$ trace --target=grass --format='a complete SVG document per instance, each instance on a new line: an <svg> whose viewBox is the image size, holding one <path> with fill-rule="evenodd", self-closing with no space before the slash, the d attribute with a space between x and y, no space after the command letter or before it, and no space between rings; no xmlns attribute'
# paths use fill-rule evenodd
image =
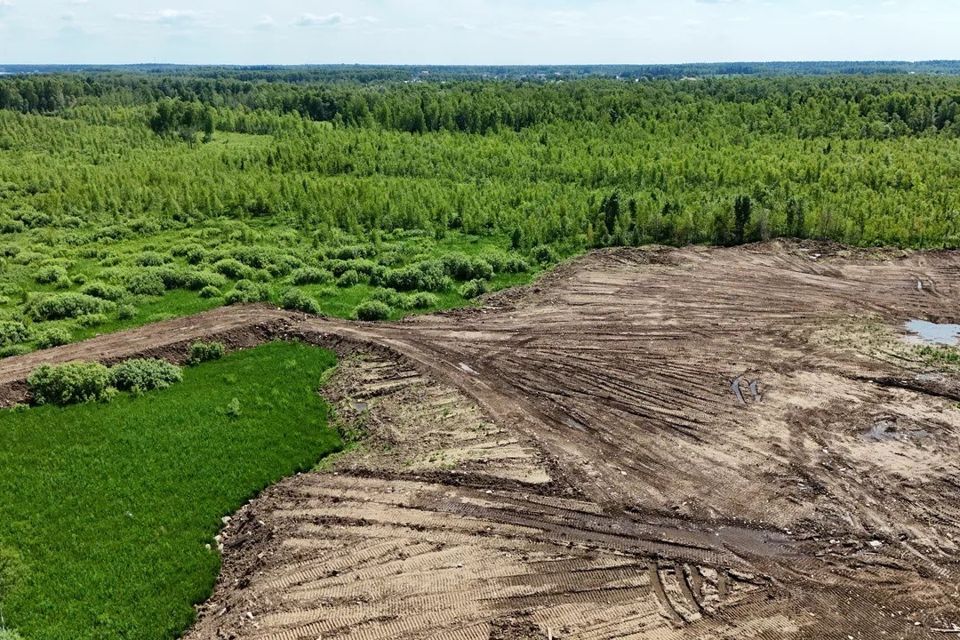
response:
<svg viewBox="0 0 960 640"><path fill-rule="evenodd" d="M121 395L110 404L0 412L0 546L13 547L24 557L28 576L3 604L7 623L32 640L139 639L175 638L193 621L195 605L211 593L219 567L219 555L206 548L221 527L221 518L282 477L313 467L321 458L343 446L335 432L327 427L328 407L315 391L336 360L332 352L294 343L273 343L186 370L183 382L167 390L139 396ZM240 411L236 417L228 416L231 404Z"/></svg>

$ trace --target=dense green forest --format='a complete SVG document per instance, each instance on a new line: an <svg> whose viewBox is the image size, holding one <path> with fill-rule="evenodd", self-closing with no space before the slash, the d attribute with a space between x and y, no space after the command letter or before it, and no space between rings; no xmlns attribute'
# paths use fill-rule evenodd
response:
<svg viewBox="0 0 960 640"><path fill-rule="evenodd" d="M430 73L403 68L174 69L152 68L0 76L0 270L0 348L8 354L230 302L268 300L291 308L372 319L461 304L482 292L522 282L557 260L589 247L657 243L742 243L784 236L829 239L857 245L960 247L960 79L944 74L885 73L882 65L858 75L785 75L789 69L753 76L631 80L589 76L577 79L521 79L510 70Z"/></svg>

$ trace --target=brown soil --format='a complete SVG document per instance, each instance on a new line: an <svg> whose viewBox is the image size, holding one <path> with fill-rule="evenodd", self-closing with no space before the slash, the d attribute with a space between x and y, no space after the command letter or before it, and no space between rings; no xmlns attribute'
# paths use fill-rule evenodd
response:
<svg viewBox="0 0 960 640"><path fill-rule="evenodd" d="M226 309L0 363L0 386L5 403L23 399L23 377L40 361L119 358L146 352L178 358L192 338L217 334L242 347L270 338L299 338L338 349L343 363L327 391L345 431L363 436L358 447L325 462L321 470L284 481L243 508L223 532L224 564L219 586L187 638L324 639L716 638L946 638L960 625L960 381L955 370L933 368L900 340L899 328L906 319L960 320L960 253L856 252L832 245L768 243L739 249L625 250L597 252L563 266L531 287L490 297L482 307L387 324L361 324L315 319L258 307Z"/></svg>

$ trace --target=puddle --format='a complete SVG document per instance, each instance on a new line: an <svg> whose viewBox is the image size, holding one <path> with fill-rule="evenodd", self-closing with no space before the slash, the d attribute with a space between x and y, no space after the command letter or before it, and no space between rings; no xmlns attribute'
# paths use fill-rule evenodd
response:
<svg viewBox="0 0 960 640"><path fill-rule="evenodd" d="M960 342L960 324L941 324L918 320L913 320L905 323L906 330L912 334L913 340L924 343L951 346L957 346Z"/></svg>

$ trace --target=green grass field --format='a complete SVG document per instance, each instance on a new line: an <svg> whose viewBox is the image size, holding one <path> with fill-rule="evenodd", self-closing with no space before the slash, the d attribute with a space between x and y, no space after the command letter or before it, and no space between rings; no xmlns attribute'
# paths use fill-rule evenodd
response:
<svg viewBox="0 0 960 640"><path fill-rule="evenodd" d="M327 428L328 407L316 391L323 373L336 363L332 352L298 344L272 343L185 371L183 382L166 390L140 396L122 395L110 403L59 408L50 406L0 413L0 546L18 550L26 564L26 577L4 603L5 622L30 640L139 639L174 638L193 621L193 605L210 595L219 567L219 554L206 548L221 526L221 518L282 477L313 467L322 457L342 447L336 432ZM231 418L225 410L235 397L240 401L240 416Z"/></svg>

